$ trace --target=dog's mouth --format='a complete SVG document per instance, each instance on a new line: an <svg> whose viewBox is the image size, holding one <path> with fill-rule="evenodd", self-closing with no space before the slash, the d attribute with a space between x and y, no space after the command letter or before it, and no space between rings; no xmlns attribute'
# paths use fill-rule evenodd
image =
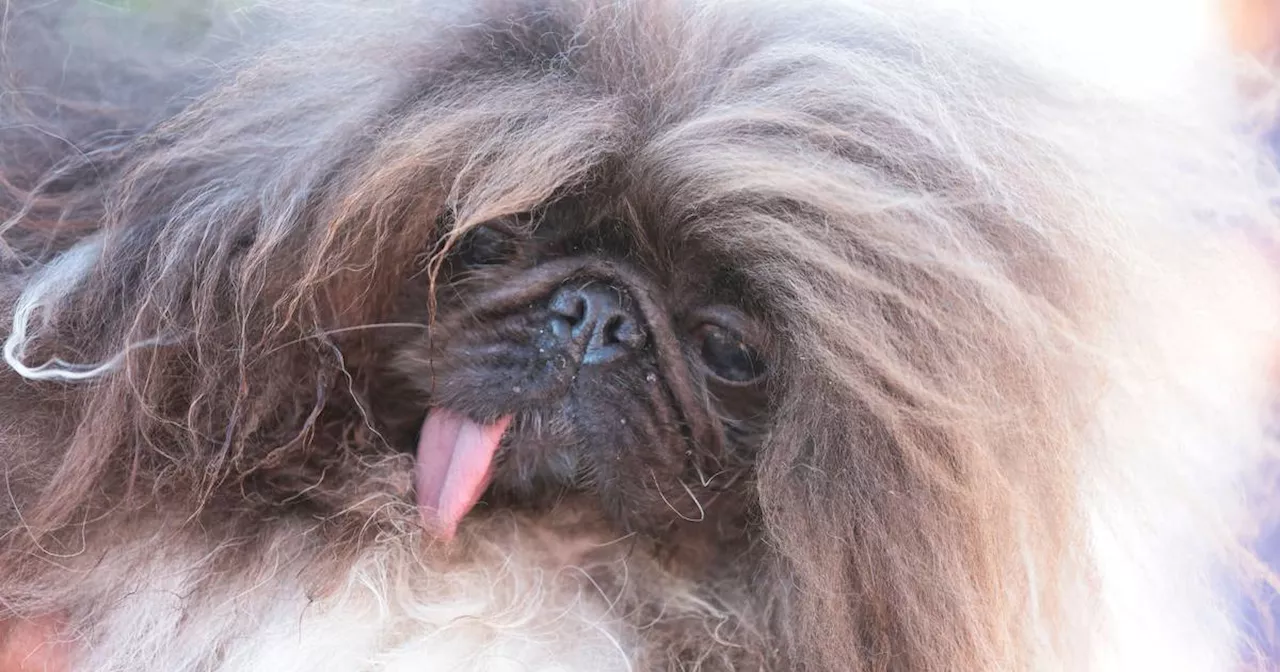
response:
<svg viewBox="0 0 1280 672"><path fill-rule="evenodd" d="M452 539L462 518L476 505L493 477L494 459L504 434L514 417L506 414L487 424L478 422L460 413L444 408L434 408L428 412L421 431L416 453L415 479L416 501L424 526L439 538L447 541Z"/></svg>

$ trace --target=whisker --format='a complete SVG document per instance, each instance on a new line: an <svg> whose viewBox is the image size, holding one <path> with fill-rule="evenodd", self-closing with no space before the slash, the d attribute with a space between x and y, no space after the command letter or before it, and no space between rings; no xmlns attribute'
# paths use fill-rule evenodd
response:
<svg viewBox="0 0 1280 672"><path fill-rule="evenodd" d="M705 475L700 466L695 462L693 466L700 484L704 488L708 488L715 479L728 471L727 469L722 469L708 476Z"/></svg>
<svg viewBox="0 0 1280 672"><path fill-rule="evenodd" d="M667 499L657 478L655 473L651 470L651 475L657 487L658 492L665 504L683 520L696 523L702 522L706 519L705 511L702 505L698 500L690 488L681 481L678 481L686 491L697 508L699 512L699 518L690 518L681 512Z"/></svg>
<svg viewBox="0 0 1280 672"><path fill-rule="evenodd" d="M322 331L283 343L267 351L263 356L269 355L287 347L310 340L351 332L364 330L384 328L414 328L428 331L428 325L420 323L394 322L387 323L376 323L331 329Z"/></svg>

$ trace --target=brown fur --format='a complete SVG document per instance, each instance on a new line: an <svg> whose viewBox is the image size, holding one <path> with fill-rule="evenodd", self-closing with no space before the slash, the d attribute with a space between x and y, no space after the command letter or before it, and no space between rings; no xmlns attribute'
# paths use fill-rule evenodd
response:
<svg viewBox="0 0 1280 672"><path fill-rule="evenodd" d="M771 337L767 424L728 506L742 526L733 546L708 525L646 529L631 549L643 575L692 584L691 592L731 627L698 627L653 607L663 589L629 589L631 622L648 624L646 669L912 670L1079 669L1090 653L1095 563L1087 539L1090 474L1121 474L1111 450L1162 452L1160 423L1213 412L1174 374L1160 399L1105 407L1152 371L1173 371L1134 306L1148 306L1156 324L1177 311L1182 276L1219 249L1205 219L1265 231L1270 220L1251 154L1217 126L1116 100L1018 60L1018 52L974 28L865 3L770 8L768 3L542 1L330 6L253 14L235 26L254 37L199 45L202 60L109 51L71 64L61 89L41 71L54 39L45 10L10 2L0 175L5 185L5 308L11 312L59 254L94 236L102 252L44 294L20 361L116 362L84 381L0 375L0 453L12 506L0 506L0 618L72 609L79 580L152 529L177 530L169 547L208 548L212 578L257 572L282 526L308 525L307 548L323 557L301 575L318 594L353 559L414 532L403 435L414 407L385 400L401 344L424 334L388 323L450 326L446 242L482 224L572 200L592 218L611 217L649 245L638 263L665 293L704 282L701 268L732 267ZM1143 472L1185 498L1211 567L1219 567L1241 520L1142 458L1106 489L1118 493ZM571 514L594 520L605 484L528 525L532 530ZM1255 464L1254 411L1240 411L1241 461ZM243 580L207 578L203 589L216 594ZM606 516L596 540L627 533ZM707 431L724 432L725 416L709 413ZM1238 405L1258 403L1251 387Z"/></svg>

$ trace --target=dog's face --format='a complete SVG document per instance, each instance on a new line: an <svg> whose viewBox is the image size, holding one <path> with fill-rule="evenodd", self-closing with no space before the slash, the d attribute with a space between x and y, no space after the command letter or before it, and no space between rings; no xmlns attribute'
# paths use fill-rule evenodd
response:
<svg viewBox="0 0 1280 672"><path fill-rule="evenodd" d="M584 207L568 205L472 227L448 240L436 273L435 306L426 335L401 348L395 369L422 397L427 412L417 444L417 493L427 523L447 536L488 487L487 503L546 506L567 494L589 494L623 531L656 532L681 520L702 520L720 492L744 485L766 424L769 336L742 280L722 254L698 250L694 240L663 240L657 231L616 218L595 216Z"/></svg>

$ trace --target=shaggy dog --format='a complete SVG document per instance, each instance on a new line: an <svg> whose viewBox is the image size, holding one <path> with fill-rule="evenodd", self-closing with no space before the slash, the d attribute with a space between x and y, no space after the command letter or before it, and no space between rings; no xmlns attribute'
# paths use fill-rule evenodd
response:
<svg viewBox="0 0 1280 672"><path fill-rule="evenodd" d="M0 377L0 621L54 618L63 666L77 670L940 670L1227 669L1242 653L1231 606L1255 513L1247 496L1270 459L1262 430L1276 296L1252 243L1271 236L1270 174L1239 130L1225 86L1176 109L1111 95L1037 63L998 32L929 8L879 3L645 0L397 0L190 10L181 26L109 22L107 10L70 3L5 3L0 134L4 370Z"/></svg>

